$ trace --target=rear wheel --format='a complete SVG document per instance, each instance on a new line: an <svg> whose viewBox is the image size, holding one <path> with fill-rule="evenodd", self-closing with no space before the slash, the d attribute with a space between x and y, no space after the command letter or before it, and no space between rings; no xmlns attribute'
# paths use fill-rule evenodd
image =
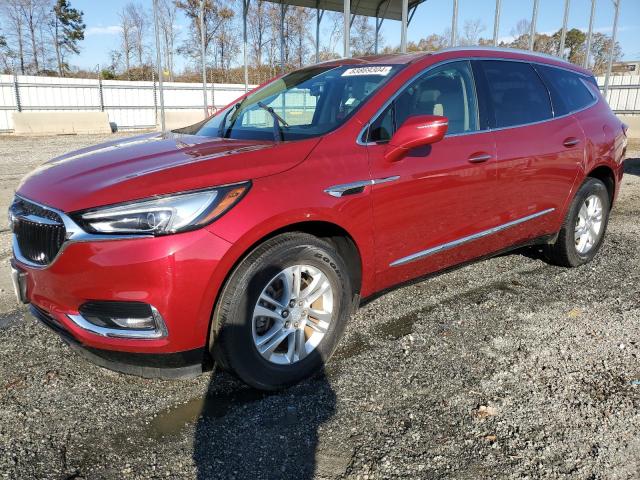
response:
<svg viewBox="0 0 640 480"><path fill-rule="evenodd" d="M212 351L217 362L222 366L234 372L245 382L257 388L271 390L292 385L318 370L331 356L342 333L350 313L352 288L344 261L330 244L311 235L300 233L288 233L273 238L256 248L236 267L222 291L212 322Z"/></svg>
<svg viewBox="0 0 640 480"><path fill-rule="evenodd" d="M574 267L582 265L592 260L599 250L603 241L609 217L610 207L609 193L603 182L594 178L588 178L579 189L570 207L555 244L548 246L547 252L551 261L559 266Z"/></svg>

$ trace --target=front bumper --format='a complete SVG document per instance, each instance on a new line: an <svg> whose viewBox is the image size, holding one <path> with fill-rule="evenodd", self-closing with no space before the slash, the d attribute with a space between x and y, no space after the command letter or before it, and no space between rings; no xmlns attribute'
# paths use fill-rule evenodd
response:
<svg viewBox="0 0 640 480"><path fill-rule="evenodd" d="M82 347L81 352L95 362L115 370L146 376L182 376L203 367L211 315L218 288L226 273L218 266L231 245L206 229L194 231L162 237L68 242L53 262L44 268L37 268L13 259L13 263L24 276L25 300L30 303L35 316L59 334L73 347ZM89 301L143 302L152 306L160 313L166 326L167 335L161 338L135 339L103 336L82 328L69 317L78 315L80 306ZM153 369L168 369L176 373L166 375Z"/></svg>
<svg viewBox="0 0 640 480"><path fill-rule="evenodd" d="M211 367L208 356L204 348L181 352L160 354L123 352L114 350L106 350L90 347L82 344L61 324L46 312L34 305L30 305L30 311L33 316L46 326L58 334L63 341L76 352L88 360L102 367L123 373L135 375L147 378L191 378L197 376Z"/></svg>

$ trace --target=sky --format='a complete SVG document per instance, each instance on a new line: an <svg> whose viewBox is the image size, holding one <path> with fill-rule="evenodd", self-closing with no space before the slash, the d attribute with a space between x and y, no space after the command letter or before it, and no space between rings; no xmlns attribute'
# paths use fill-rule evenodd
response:
<svg viewBox="0 0 640 480"><path fill-rule="evenodd" d="M96 69L98 65L108 65L110 60L110 51L118 48L118 12L129 0L71 0L72 5L83 11L87 28L80 55L71 60L73 64L86 69ZM416 41L433 33L441 34L451 26L451 20L453 0L426 0L418 8L408 29L408 40ZM640 0L621 0L621 5L618 32L618 40L621 44L625 60L640 60ZM495 0L459 0L459 29L468 20L480 19L486 28L481 36L492 38ZM503 0L499 33L500 38L509 39L517 22L522 19L530 20L532 11L533 0ZM537 27L537 31L543 33L552 33L562 27L564 0L540 0ZM611 35L614 15L613 0L597 0L594 30ZM591 0L571 0L571 6L568 27L588 30ZM400 22L386 19L382 27L383 44L398 45L400 37ZM179 23L182 30L189 28L187 20L181 17ZM148 4L151 10L151 0L138 0ZM176 66L180 69L184 66L184 60Z"/></svg>

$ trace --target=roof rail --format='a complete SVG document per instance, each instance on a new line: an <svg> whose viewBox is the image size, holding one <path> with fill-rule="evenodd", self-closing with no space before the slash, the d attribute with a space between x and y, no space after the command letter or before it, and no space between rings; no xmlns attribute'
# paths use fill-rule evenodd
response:
<svg viewBox="0 0 640 480"><path fill-rule="evenodd" d="M450 47L439 50L435 53L475 50L473 51L488 51L510 53L516 53L528 55L536 57L545 58L565 63L569 65L575 66L566 60L560 57L544 53L521 49L501 47L485 46L465 46L463 47Z"/></svg>

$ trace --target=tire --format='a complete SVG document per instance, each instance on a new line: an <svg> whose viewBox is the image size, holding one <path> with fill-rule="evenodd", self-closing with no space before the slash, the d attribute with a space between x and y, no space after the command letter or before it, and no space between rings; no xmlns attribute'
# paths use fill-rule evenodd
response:
<svg viewBox="0 0 640 480"><path fill-rule="evenodd" d="M260 390L276 390L290 386L308 377L320 369L334 352L351 312L353 291L346 264L330 243L305 233L285 233L272 238L257 247L238 264L223 288L213 315L210 347L216 363L223 368L231 371L247 384ZM288 336L271 353L268 348L291 329L295 332ZM299 306L311 300L322 289L322 295L307 307ZM301 279L300 293L296 296L297 279ZM269 308L268 316L255 315L264 311ZM320 318L328 320L328 327ZM317 318L311 317L317 312Z"/></svg>
<svg viewBox="0 0 640 480"><path fill-rule="evenodd" d="M599 251L603 242L608 222L611 205L609 193L604 183L596 178L587 178L577 192L571 204L566 217L556 239L555 243L547 247L547 256L552 263L564 267L575 267L583 265L591 261ZM578 239L578 231L584 231L584 221L581 225L583 215L581 209L588 208L585 203L590 199L589 205L593 205L595 199L600 202L601 210L601 217L597 235L590 234L593 239L593 243L582 243L584 239L584 234Z"/></svg>

